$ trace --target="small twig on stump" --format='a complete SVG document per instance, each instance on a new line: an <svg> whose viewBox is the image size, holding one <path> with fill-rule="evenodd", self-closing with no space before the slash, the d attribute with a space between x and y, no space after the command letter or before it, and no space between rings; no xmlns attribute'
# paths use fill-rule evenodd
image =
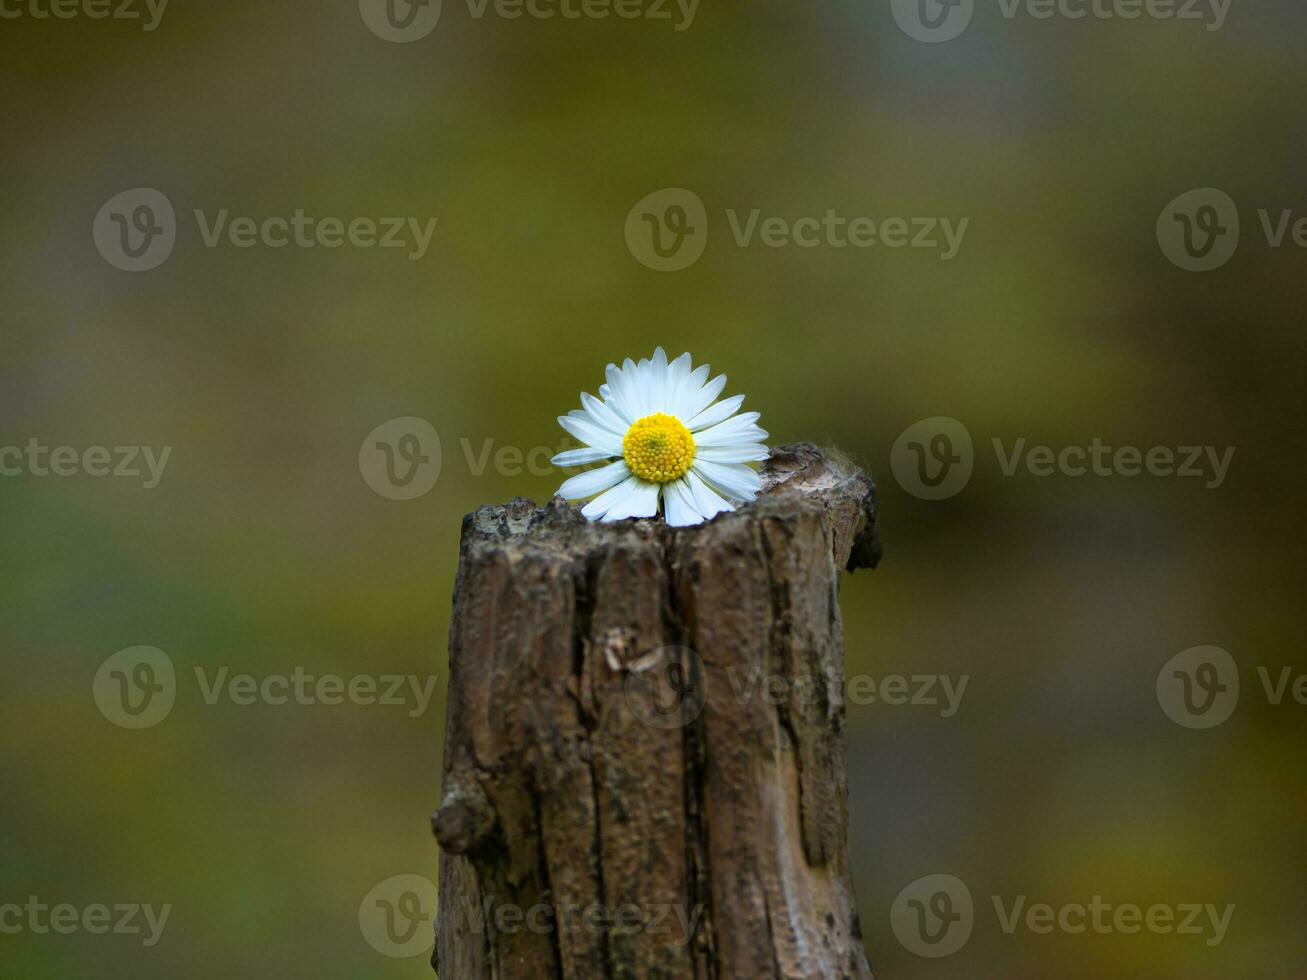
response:
<svg viewBox="0 0 1307 980"><path fill-rule="evenodd" d="M874 483L866 476L803 444L775 449L763 468L763 496L704 525L674 530L658 519L591 525L558 498L542 509L525 500L480 508L465 519L450 634L450 677L442 804L432 821L442 849L435 963L443 980L523 980L871 978L858 923L849 868L843 646L837 592L841 570L875 566L879 558Z"/></svg>

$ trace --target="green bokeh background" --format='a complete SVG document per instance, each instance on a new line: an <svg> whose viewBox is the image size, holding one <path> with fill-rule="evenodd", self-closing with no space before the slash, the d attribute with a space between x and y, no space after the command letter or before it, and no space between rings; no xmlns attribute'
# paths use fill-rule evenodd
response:
<svg viewBox="0 0 1307 980"><path fill-rule="evenodd" d="M1194 22L1007 18L982 0L964 37L921 45L897 29L887 1L704 0L688 30L653 21L478 19L452 0L430 37L392 45L368 32L353 2L242 4L172 0L156 32L115 21L0 19L5 222L0 230L0 444L174 446L158 488L123 479L7 477L0 480L0 653L0 901L172 903L164 941L148 950L133 936L0 935L4 978L428 977L426 959L388 960L363 941L357 911L367 890L392 874L434 874L436 850L425 818L438 802L448 613L461 515L482 503L551 495L559 477L470 467L483 448L560 446L556 421L614 358L687 350L726 373L779 443L803 439L843 447L880 482L886 561L845 580L848 673L971 675L960 712L882 704L849 706L852 855L864 933L880 978L1104 978L1287 980L1305 977L1304 706L1268 704L1255 668L1302 670L1304 249L1266 247L1255 209L1303 208L1306 11L1293 0L1236 0L1221 31ZM240 215L438 216L437 234L422 261L393 250L203 247L191 209ZM235 673L437 673L434 709L204 704L191 671L223 665ZM724 211L770 214L969 217L956 259L921 250L735 247ZM1218 947L1192 936L1003 934L990 895L1050 902L1234 903L1232 927ZM1214 490L1193 479L1004 476L991 445L1235 445L1229 479ZM1242 207L1244 244L1222 270L1194 275L1169 264L1153 236L1158 214L1175 195L1205 185L1225 189ZM180 231L172 258L148 274L119 272L96 253L90 222L109 197L138 185L159 188L177 207ZM939 871L967 881L979 912L971 943L947 960L919 960L895 941L888 910L903 885ZM1227 648L1242 667L1243 697L1232 719L1208 732L1173 725L1154 698L1156 674L1173 654L1202 643ZM172 716L145 732L111 726L89 696L95 670L114 651L143 643L166 650L182 679ZM710 234L702 260L676 274L647 270L627 250L622 227L634 202L667 186L692 188L708 207ZM442 477L428 495L403 503L374 494L357 469L359 443L380 422L407 414L430 420L443 439ZM920 501L893 479L890 447L909 423L940 414L962 420L976 442L976 473L960 495Z"/></svg>

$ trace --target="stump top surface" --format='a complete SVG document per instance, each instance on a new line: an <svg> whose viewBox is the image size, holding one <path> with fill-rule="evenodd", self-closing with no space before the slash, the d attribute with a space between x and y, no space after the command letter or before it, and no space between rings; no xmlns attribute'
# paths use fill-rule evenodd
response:
<svg viewBox="0 0 1307 980"><path fill-rule="evenodd" d="M541 508L533 500L518 497L505 504L482 506L464 518L463 547L494 546L593 547L621 541L625 536L670 538L710 534L724 525L823 510L836 528L847 534L848 570L876 567L883 553L878 533L876 487L869 476L834 451L825 452L809 442L775 447L760 469L762 491L758 498L695 526L672 528L660 517L626 520L608 524L588 522L579 509L557 496Z"/></svg>

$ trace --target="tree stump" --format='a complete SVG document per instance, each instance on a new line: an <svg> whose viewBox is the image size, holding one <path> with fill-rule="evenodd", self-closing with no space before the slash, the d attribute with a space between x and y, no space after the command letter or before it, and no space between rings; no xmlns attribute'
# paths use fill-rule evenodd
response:
<svg viewBox="0 0 1307 980"><path fill-rule="evenodd" d="M805 444L775 449L763 468L763 494L757 501L695 528L671 529L658 519L594 525L558 498L542 509L525 499L480 508L464 520L450 634L450 674L442 803L432 820L442 851L434 964L443 980L583 980L617 978L872 978L862 942L849 868L843 645L837 593L841 570L875 566L880 556L874 484L867 476Z"/></svg>

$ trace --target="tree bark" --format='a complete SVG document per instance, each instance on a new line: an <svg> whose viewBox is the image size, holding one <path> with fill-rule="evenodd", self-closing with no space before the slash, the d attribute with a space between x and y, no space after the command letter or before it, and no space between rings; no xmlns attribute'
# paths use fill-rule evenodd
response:
<svg viewBox="0 0 1307 980"><path fill-rule="evenodd" d="M841 570L875 566L880 556L874 485L866 475L802 443L774 450L762 469L764 492L755 502L700 526L673 530L657 519L594 526L558 498L543 509L524 499L482 508L465 518L450 634L450 691L446 724L443 801L432 822L442 847L434 964L443 980L589 980L742 978L871 978L858 921L849 867L843 645L837 593Z"/></svg>

